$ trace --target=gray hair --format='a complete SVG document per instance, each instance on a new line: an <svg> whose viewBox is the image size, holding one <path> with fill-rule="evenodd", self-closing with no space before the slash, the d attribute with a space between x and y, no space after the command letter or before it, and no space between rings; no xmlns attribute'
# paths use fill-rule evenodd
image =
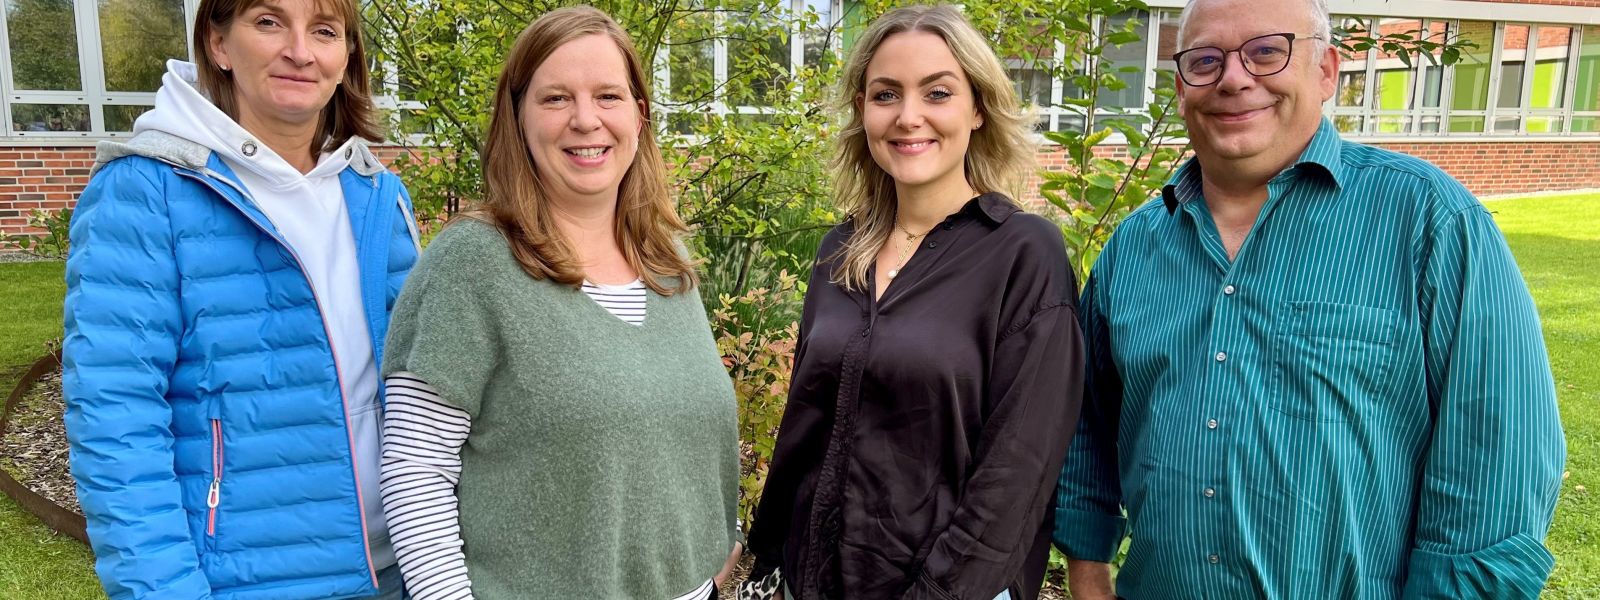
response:
<svg viewBox="0 0 1600 600"><path fill-rule="evenodd" d="M1311 31L1306 32L1320 41L1313 42L1315 59L1319 64L1326 44L1331 44L1332 23L1327 0L1302 0L1306 5L1310 14ZM1193 12L1194 7L1204 0L1190 0L1183 8L1178 19L1177 42L1179 49L1183 49L1186 43L1188 22Z"/></svg>

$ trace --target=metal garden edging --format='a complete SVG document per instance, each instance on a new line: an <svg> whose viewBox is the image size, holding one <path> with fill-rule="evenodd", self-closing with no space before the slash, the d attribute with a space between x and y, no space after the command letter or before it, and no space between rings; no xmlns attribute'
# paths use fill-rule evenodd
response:
<svg viewBox="0 0 1600 600"><path fill-rule="evenodd" d="M12 478L6 471L0 469L0 491L18 503L23 509L36 517L47 526L56 531L88 544L85 517L67 509L46 498ZM0 412L0 437L4 436L10 417L23 397L40 378L60 367L60 354L52 353L37 360L10 394Z"/></svg>

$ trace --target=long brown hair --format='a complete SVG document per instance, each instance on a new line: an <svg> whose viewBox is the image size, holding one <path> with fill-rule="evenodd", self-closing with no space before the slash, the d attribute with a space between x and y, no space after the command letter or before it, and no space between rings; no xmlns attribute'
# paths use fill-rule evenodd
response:
<svg viewBox="0 0 1600 600"><path fill-rule="evenodd" d="M370 77L365 51L362 23L354 0L317 0L318 8L339 18L343 27L349 55L342 82L337 87L327 106L322 110L312 142L313 153L334 150L353 136L377 142L383 138L374 118L375 112L370 94ZM226 32L239 16L268 0L201 0L194 26L193 43L199 90L216 106L236 122L239 117L233 74L220 68L210 55L210 38L214 32Z"/></svg>
<svg viewBox="0 0 1600 600"><path fill-rule="evenodd" d="M862 108L856 99L865 93L867 67L881 42L895 34L912 31L933 33L945 41L971 84L983 126L973 131L963 166L968 183L979 193L1002 192L1014 201L1028 175L1035 167L1035 143L1031 135L1032 117L1024 109L1002 63L982 37L958 10L948 5L918 5L895 9L875 19L857 40L846 61L840 82L838 102L849 118L838 137L830 166L835 180L834 193L836 205L856 224L850 238L830 259L839 261L833 281L849 289L866 289L868 269L893 230L898 203L894 179L876 163L869 149Z"/></svg>
<svg viewBox="0 0 1600 600"><path fill-rule="evenodd" d="M639 56L628 34L607 14L592 7L578 6L553 10L534 21L517 38L498 81L490 123L483 153L485 196L479 210L467 215L498 226L507 236L513 255L530 276L577 287L585 276L572 245L559 232L552 217L548 194L540 179L522 127L521 105L535 71L560 45L588 35L605 35L618 45L627 65L631 96L645 105L637 151L620 184L614 232L625 258L647 287L661 295L690 290L698 280L692 263L679 252L679 238L689 230L676 213L665 179L666 167L650 121L650 89ZM669 289L662 279L677 278L677 286Z"/></svg>

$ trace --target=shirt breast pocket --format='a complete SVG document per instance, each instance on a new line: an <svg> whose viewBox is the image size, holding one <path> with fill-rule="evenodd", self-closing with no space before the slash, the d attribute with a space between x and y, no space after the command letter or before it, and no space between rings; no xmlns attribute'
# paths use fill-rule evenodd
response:
<svg viewBox="0 0 1600 600"><path fill-rule="evenodd" d="M1275 410L1291 417L1318 422L1351 422L1382 413L1373 409L1384 398L1395 358L1396 310L1340 303L1290 301L1281 308L1275 327L1271 371L1272 382L1270 404Z"/></svg>

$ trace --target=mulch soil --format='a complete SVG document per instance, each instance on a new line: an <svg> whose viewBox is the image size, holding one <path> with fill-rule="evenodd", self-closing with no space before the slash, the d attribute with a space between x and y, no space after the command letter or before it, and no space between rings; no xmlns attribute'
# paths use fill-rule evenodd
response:
<svg viewBox="0 0 1600 600"><path fill-rule="evenodd" d="M75 493L75 485L69 470L68 457L68 445L62 418L64 410L60 375L59 370L39 379L21 400L15 411L11 416L0 442L0 466L17 481L46 498L74 512L81 512Z"/></svg>

